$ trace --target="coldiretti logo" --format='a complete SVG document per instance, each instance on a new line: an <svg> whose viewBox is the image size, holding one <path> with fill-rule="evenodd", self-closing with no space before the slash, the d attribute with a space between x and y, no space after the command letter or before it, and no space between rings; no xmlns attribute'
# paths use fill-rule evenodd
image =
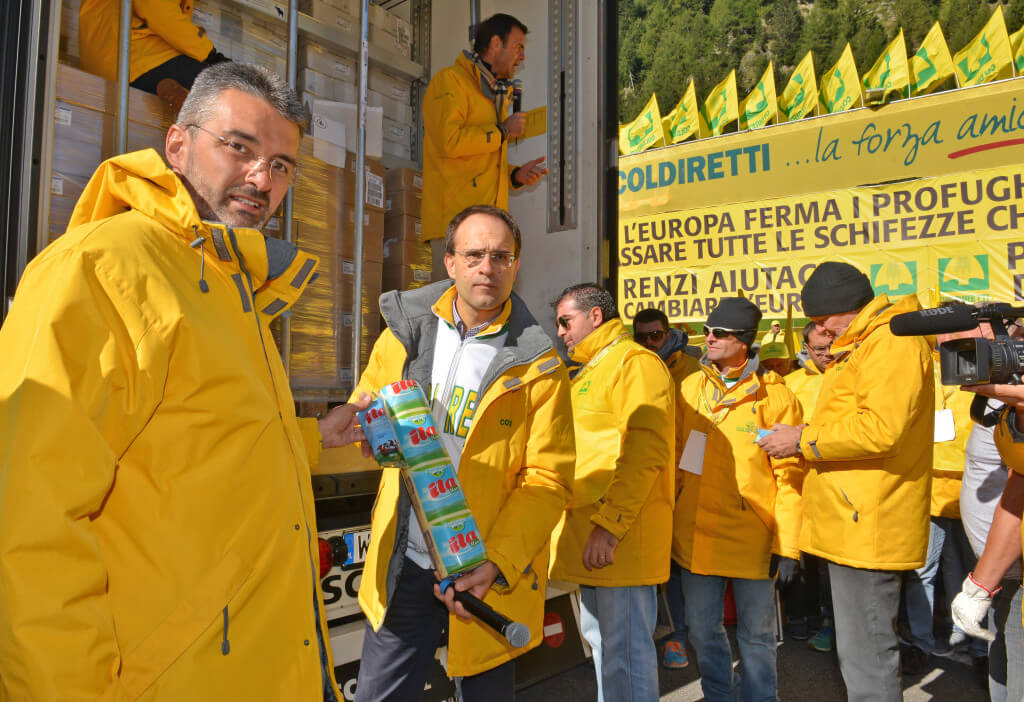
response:
<svg viewBox="0 0 1024 702"><path fill-rule="evenodd" d="M917 276L916 261L895 262L872 264L870 270L870 281L876 294L885 294L891 296L900 296L917 293Z"/></svg>
<svg viewBox="0 0 1024 702"><path fill-rule="evenodd" d="M939 258L938 263L940 286L940 292L966 292L986 290L989 288L989 260L987 255L962 255L949 258Z"/></svg>

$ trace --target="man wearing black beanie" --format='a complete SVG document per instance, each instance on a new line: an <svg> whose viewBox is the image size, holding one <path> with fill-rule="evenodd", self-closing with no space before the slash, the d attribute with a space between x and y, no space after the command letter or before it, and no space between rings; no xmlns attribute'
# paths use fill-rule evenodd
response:
<svg viewBox="0 0 1024 702"><path fill-rule="evenodd" d="M674 512L672 559L680 569L689 638L696 651L705 699L777 700L776 643L774 629L774 578L778 574L779 583L793 578L799 556L800 492L804 467L799 457L768 458L753 441L777 423L798 424L802 419L799 402L777 374L760 368L757 354L750 352L762 313L748 299L726 297L710 315L705 328L707 350L699 370L683 380L677 405L676 443L677 463L677 500ZM742 663L742 676L733 669L730 645L722 622L725 587L731 579L737 607L737 635Z"/></svg>
<svg viewBox="0 0 1024 702"><path fill-rule="evenodd" d="M895 629L902 572L924 565L928 539L934 418L933 354L923 336L894 337L888 323L897 314L921 309L915 294L891 302L885 294L875 296L866 276L850 264L831 261L819 265L801 290L804 312L830 341L833 360L825 371L813 419L806 425L780 425L758 444L770 456L803 455L807 463L799 549L827 560L832 587L838 655L850 702L902 700L898 643Z"/></svg>

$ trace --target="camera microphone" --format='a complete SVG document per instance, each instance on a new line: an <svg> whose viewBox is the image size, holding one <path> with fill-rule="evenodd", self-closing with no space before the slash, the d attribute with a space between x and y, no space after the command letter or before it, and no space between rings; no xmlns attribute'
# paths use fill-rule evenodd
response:
<svg viewBox="0 0 1024 702"><path fill-rule="evenodd" d="M522 80L517 78L512 81L512 107L513 113L521 112L522 100Z"/></svg>
<svg viewBox="0 0 1024 702"><path fill-rule="evenodd" d="M940 307L904 313L894 316L890 322L890 329L895 336L902 336L933 335L940 333L950 333L970 330L978 327L977 309L968 305L954 305L945 307Z"/></svg>

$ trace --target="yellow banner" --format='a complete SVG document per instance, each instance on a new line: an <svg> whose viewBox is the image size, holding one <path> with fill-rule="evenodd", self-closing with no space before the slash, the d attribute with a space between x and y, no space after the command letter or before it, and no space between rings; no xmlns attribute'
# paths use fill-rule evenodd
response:
<svg viewBox="0 0 1024 702"><path fill-rule="evenodd" d="M927 177L1024 162L1024 79L1018 79L897 101L875 109L856 109L834 115L768 126L759 130L665 147L619 158L619 205L620 219L683 210L697 203L707 206L731 202L742 202L821 191L823 184L838 189L883 181Z"/></svg>
<svg viewBox="0 0 1024 702"><path fill-rule="evenodd" d="M618 239L619 284L617 302L627 320L640 309L653 306L662 309L672 321L703 321L721 298L743 293L767 315L786 315L788 303L801 315L800 289L817 264L825 260L846 260L867 273L876 292L896 296L918 294L926 306L936 294L972 301L989 300L1024 301L1024 167L1020 164L885 185L713 206L620 219Z"/></svg>

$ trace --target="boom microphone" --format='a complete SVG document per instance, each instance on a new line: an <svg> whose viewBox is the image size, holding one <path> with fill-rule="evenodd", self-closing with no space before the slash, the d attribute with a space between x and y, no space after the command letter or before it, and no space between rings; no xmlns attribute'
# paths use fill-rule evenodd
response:
<svg viewBox="0 0 1024 702"><path fill-rule="evenodd" d="M521 112L522 94L522 80L517 78L512 81L512 107L513 113Z"/></svg>
<svg viewBox="0 0 1024 702"><path fill-rule="evenodd" d="M893 317L890 323L890 329L895 336L902 336L933 335L940 333L950 333L970 330L978 327L977 309L969 305L954 305L927 309L900 314Z"/></svg>

